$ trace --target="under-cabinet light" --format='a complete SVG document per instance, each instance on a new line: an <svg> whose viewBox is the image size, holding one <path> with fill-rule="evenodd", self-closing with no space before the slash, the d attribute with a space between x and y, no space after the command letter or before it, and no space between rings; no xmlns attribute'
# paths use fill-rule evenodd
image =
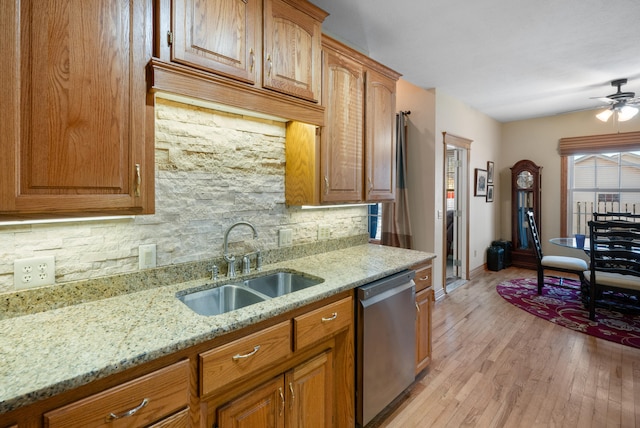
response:
<svg viewBox="0 0 640 428"><path fill-rule="evenodd" d="M0 227L5 226L25 225L40 224L60 223L79 222L98 221L111 220L134 219L136 216L103 216L101 217L73 217L69 218L47 219L27 220L5 221L0 221Z"/></svg>

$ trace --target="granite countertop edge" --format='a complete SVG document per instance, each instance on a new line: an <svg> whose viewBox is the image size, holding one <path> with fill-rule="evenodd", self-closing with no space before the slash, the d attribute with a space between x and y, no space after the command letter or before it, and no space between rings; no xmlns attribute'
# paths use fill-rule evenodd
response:
<svg viewBox="0 0 640 428"><path fill-rule="evenodd" d="M315 286L224 314L208 317L196 314L174 296L181 291L222 285L230 281L223 279L215 283L205 279L193 280L24 316L0 320L0 359L4 362L0 367L0 414L11 411L203 342L384 277L436 257L432 253L366 244L267 265L259 275L276 270L291 270L322 278L324 282Z"/></svg>

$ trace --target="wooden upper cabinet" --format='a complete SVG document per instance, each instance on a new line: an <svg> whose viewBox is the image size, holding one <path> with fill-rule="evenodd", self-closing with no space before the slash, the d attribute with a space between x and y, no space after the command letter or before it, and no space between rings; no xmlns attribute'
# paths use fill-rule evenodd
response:
<svg viewBox="0 0 640 428"><path fill-rule="evenodd" d="M262 6L260 0L173 0L173 26L172 61L199 68L214 71L252 84L256 82L257 71L261 55L261 18Z"/></svg>
<svg viewBox="0 0 640 428"><path fill-rule="evenodd" d="M321 198L322 202L358 202L362 200L362 181L364 114L364 71L362 65L331 49L325 49L323 53L323 103L325 107L325 126L321 138L321 152L322 186Z"/></svg>
<svg viewBox="0 0 640 428"><path fill-rule="evenodd" d="M1 14L5 56L0 64L0 73L3 77L0 95L3 107L0 117L4 129L0 136L0 149L3 153L0 164L0 215L12 217L28 216L37 217L74 213L151 213L154 207L153 107L146 103L146 65L150 57L151 14L150 2L59 0L45 1L26 0L19 2L3 2Z"/></svg>
<svg viewBox="0 0 640 428"><path fill-rule="evenodd" d="M389 78L378 72L369 69L367 73L366 86L366 110L365 155L366 159L365 190L365 200L369 202L380 202L391 201L395 200L396 174L396 168L395 107L396 79Z"/></svg>
<svg viewBox="0 0 640 428"><path fill-rule="evenodd" d="M327 15L324 11L305 1L283 0L264 0L264 41L263 64L263 87L312 101L319 101L321 86L321 24Z"/></svg>

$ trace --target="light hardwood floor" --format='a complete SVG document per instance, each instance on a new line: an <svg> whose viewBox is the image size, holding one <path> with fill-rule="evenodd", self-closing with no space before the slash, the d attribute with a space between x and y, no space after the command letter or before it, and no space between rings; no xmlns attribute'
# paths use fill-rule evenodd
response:
<svg viewBox="0 0 640 428"><path fill-rule="evenodd" d="M377 420L372 423L377 427L601 427L640 427L640 349L624 346L576 332L529 314L503 300L494 289L501 280L535 276L535 271L516 268L509 268L498 272L485 271L463 286L455 290L436 303L433 315L433 361L412 387Z"/></svg>

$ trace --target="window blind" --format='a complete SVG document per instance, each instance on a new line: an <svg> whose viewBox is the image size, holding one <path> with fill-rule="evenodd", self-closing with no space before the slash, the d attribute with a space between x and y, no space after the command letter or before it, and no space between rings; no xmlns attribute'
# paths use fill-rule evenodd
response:
<svg viewBox="0 0 640 428"><path fill-rule="evenodd" d="M640 151L640 131L623 133L595 135L578 137L573 137L561 138L559 141L559 154L562 156L567 156L585 154L617 152Z"/></svg>

